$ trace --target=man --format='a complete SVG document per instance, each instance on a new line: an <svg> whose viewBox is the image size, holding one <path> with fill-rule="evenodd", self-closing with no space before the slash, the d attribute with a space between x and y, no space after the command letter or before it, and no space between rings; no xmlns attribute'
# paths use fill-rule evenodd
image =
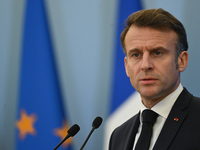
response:
<svg viewBox="0 0 200 150"><path fill-rule="evenodd" d="M188 55L187 51L188 47L186 33L182 23L169 13L162 9L151 9L147 10L143 10L132 14L128 17L126 26L121 35L121 43L126 56L124 60L125 64L126 73L129 78L132 85L139 93L141 97L141 107L140 112L131 118L113 131L110 139L109 150L132 150L134 149L141 150L142 145L148 143L146 138L140 143L142 138L140 138L143 129L143 113L145 109L152 110L157 116L156 120L153 125L150 138L150 141L146 149L161 150L200 150L200 99L195 97L186 90L186 88L183 88L180 82L180 73L186 69L188 61Z"/></svg>

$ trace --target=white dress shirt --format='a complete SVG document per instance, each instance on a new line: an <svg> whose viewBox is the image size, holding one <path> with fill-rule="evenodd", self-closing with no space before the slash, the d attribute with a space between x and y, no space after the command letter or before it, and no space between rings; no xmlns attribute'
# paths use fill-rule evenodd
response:
<svg viewBox="0 0 200 150"><path fill-rule="evenodd" d="M150 109L152 110L158 114L158 117L153 127L152 137L151 140L149 148L149 150L152 150L155 143L166 120L168 116L173 105L180 94L182 92L183 88L181 84L180 84L176 90L172 93L166 97ZM147 109L149 109L145 107L141 101L140 118L140 123L137 134L136 135L134 144L133 149L134 150L142 129L142 118L141 113L142 115L143 110Z"/></svg>

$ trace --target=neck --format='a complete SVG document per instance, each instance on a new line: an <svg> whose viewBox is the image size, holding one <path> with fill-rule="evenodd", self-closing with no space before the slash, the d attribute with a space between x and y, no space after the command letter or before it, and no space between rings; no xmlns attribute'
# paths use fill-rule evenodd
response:
<svg viewBox="0 0 200 150"><path fill-rule="evenodd" d="M169 93L159 97L142 97L141 95L142 102L144 106L150 109L153 107L158 103L164 99L171 94L177 90L180 84L176 86L177 87L173 89L175 90L173 90Z"/></svg>
<svg viewBox="0 0 200 150"><path fill-rule="evenodd" d="M143 105L149 109L150 109L154 106L159 102L162 100L143 100L142 98L142 101Z"/></svg>

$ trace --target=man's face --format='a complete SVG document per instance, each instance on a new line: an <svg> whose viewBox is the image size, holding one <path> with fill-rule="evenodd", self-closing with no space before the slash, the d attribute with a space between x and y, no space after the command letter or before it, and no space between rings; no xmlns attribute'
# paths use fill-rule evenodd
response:
<svg viewBox="0 0 200 150"><path fill-rule="evenodd" d="M133 25L129 30L125 38L125 46L127 54L125 58L125 67L127 75L130 79L132 85L140 94L143 102L147 107L151 107L168 95L174 91L178 86L180 82L180 73L186 68L187 64L184 66L182 58L178 57L178 68L176 68L175 55L175 51L177 39L177 35L173 30L163 31L158 30L148 27L137 27ZM184 56L188 53L183 51L183 57L187 59L188 58Z"/></svg>

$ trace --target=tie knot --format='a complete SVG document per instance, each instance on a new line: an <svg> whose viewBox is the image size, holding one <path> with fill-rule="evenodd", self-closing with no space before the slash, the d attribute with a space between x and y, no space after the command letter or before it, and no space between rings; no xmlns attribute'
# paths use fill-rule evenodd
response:
<svg viewBox="0 0 200 150"><path fill-rule="evenodd" d="M153 125L155 122L158 116L159 115L155 112L149 109L147 109L143 111L142 114L142 122L145 123L151 123Z"/></svg>

